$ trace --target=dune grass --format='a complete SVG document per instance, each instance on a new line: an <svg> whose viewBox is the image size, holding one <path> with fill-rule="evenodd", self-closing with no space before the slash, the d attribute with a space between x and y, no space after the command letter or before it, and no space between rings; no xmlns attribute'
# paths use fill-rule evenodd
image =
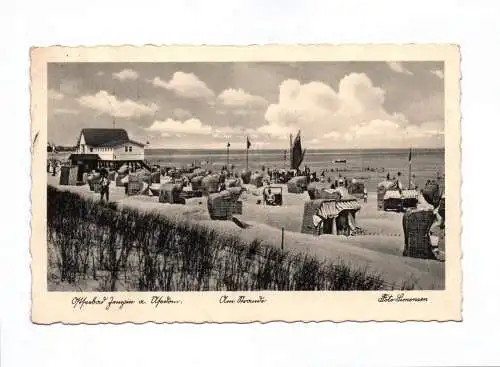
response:
<svg viewBox="0 0 500 367"><path fill-rule="evenodd" d="M47 232L49 246L53 251L53 256L49 256L49 269L54 269L59 282L74 284L84 284L89 280L99 283L99 291L245 291L268 290L293 291L306 290L373 290L411 288L411 283L396 287L387 283L378 275L369 274L368 268L354 269L349 265L341 262L321 261L305 254L293 254L267 245L258 241L247 243L237 236L204 227L192 222L174 220L158 214L144 213L128 208L118 209L114 204L104 204L48 185Z"/></svg>

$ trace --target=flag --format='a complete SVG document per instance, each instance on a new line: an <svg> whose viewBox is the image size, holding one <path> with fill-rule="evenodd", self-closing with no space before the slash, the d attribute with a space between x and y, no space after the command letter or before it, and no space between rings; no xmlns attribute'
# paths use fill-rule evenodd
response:
<svg viewBox="0 0 500 367"><path fill-rule="evenodd" d="M408 157L410 164L412 159L412 154L411 147L409 153L409 159Z"/></svg>
<svg viewBox="0 0 500 367"><path fill-rule="evenodd" d="M247 148L248 150L251 146L251 143L248 137L247 138Z"/></svg>
<svg viewBox="0 0 500 367"><path fill-rule="evenodd" d="M305 154L305 150L302 149L301 144L301 132L300 129L294 141L291 151L291 169L298 169L302 162L304 158Z"/></svg>

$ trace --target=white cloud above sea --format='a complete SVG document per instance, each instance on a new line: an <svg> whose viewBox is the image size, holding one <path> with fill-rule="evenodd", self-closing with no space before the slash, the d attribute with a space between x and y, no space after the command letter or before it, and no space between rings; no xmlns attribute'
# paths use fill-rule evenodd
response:
<svg viewBox="0 0 500 367"><path fill-rule="evenodd" d="M237 108L251 108L264 107L268 104L267 100L262 97L250 94L246 92L242 89L236 89L230 88L221 92L218 97L218 101L223 105L228 107Z"/></svg>
<svg viewBox="0 0 500 367"><path fill-rule="evenodd" d="M362 73L350 73L340 80L338 87L338 92L326 84L319 82L313 82L302 84L296 80L286 80L281 84L278 103L269 105L265 115L268 124L259 127L257 131L275 138L285 139L291 133L295 133L299 128L303 133L304 139L319 144L323 142L325 146L329 140L338 143L347 143L365 147L398 146L405 146L422 143L422 139L439 140L441 134L443 122L433 122L432 130L424 125L410 125L408 120L404 114L394 112L390 113L384 108L385 90L374 85L368 76Z"/></svg>
<svg viewBox="0 0 500 367"><path fill-rule="evenodd" d="M163 121L155 121L147 130L151 132L156 132L161 134L164 136L170 136L171 133L184 134L208 135L212 134L212 127L208 125L204 125L199 119L193 118L183 121L176 120L169 118Z"/></svg>
<svg viewBox="0 0 500 367"><path fill-rule="evenodd" d="M159 110L159 106L154 103L145 104L134 101L130 99L120 100L113 95L110 94L106 91L102 90L94 95L86 95L79 98L77 100L80 105L94 110L101 114L107 114L111 116L124 118L137 117L145 115L154 115Z"/></svg>
<svg viewBox="0 0 500 367"><path fill-rule="evenodd" d="M173 115L178 119L183 119L190 118L192 115L190 111L185 109L179 108L175 108L173 112Z"/></svg>
<svg viewBox="0 0 500 367"><path fill-rule="evenodd" d="M187 73L179 71L174 73L172 77L169 81L165 81L158 77L154 78L151 83L155 86L161 88L172 91L177 95L184 98L203 99L210 99L214 98L215 94L208 86L193 73Z"/></svg>
<svg viewBox="0 0 500 367"><path fill-rule="evenodd" d="M121 71L120 72L114 73L112 75L114 79L117 79L121 81L128 80L136 80L139 76L137 72L131 69L125 69Z"/></svg>

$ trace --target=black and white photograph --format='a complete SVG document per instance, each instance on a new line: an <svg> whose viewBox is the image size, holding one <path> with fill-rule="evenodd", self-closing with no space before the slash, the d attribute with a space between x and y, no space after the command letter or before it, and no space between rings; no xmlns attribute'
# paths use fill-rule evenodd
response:
<svg viewBox="0 0 500 367"><path fill-rule="evenodd" d="M445 286L445 149L444 62L435 61L316 61L308 62L168 62L128 63L90 62L48 63L47 70L47 283L48 291L303 291L442 290Z"/></svg>

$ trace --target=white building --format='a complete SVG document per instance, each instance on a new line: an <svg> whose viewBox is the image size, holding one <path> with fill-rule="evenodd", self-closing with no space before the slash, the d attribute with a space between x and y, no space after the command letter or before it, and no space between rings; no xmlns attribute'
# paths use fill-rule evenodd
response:
<svg viewBox="0 0 500 367"><path fill-rule="evenodd" d="M76 153L81 154L97 154L101 160L106 162L115 161L144 161L144 144L129 139L128 134L125 129L95 128L87 128L81 130L78 141L78 148Z"/></svg>

